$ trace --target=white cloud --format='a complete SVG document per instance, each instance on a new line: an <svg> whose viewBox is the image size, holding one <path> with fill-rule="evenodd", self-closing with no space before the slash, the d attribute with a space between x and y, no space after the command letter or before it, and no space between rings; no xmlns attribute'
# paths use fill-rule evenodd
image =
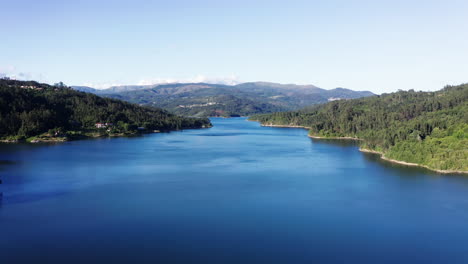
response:
<svg viewBox="0 0 468 264"><path fill-rule="evenodd" d="M17 72L15 67L13 66L0 66L0 77L8 77L14 79L15 79L16 73Z"/></svg>
<svg viewBox="0 0 468 264"><path fill-rule="evenodd" d="M104 89L115 86L121 86L126 85L118 82L108 82L100 83L90 82L86 82L79 86L86 86L91 87L97 89Z"/></svg>
<svg viewBox="0 0 468 264"><path fill-rule="evenodd" d="M179 79L175 78L153 78L143 79L135 83L131 84L125 84L121 82L117 81L109 82L87 82L82 84L81 86L86 86L98 89L104 89L115 86L134 85L158 85L162 84L183 83L204 83L217 84L234 85L240 83L238 76L233 75L225 77L217 77L213 78L202 75L197 75L190 78Z"/></svg>
<svg viewBox="0 0 468 264"><path fill-rule="evenodd" d="M0 66L0 78L8 77L9 78L19 80L29 80L44 81L44 76L41 74L37 75L31 74L33 73L20 71L14 66L9 65L11 66Z"/></svg>
<svg viewBox="0 0 468 264"><path fill-rule="evenodd" d="M202 75L198 75L193 77L189 78L182 79L170 78L165 79L163 78L143 79L138 82L138 85L151 85L160 84L181 83L204 83L217 84L234 85L240 83L239 78L234 75L223 77L209 77Z"/></svg>
<svg viewBox="0 0 468 264"><path fill-rule="evenodd" d="M208 77L204 75L197 75L192 77L186 78L152 78L142 79L136 83L128 84L119 81L101 82L86 82L80 85L82 86L86 86L98 89L104 89L115 86L132 85L155 85L160 84L183 83L207 83L214 84L235 85L240 83L238 76L234 75L227 76L221 77ZM42 82L46 79L41 73L39 75L28 72L19 71L15 66L0 66L0 78L7 77L12 79L23 80L34 80Z"/></svg>
<svg viewBox="0 0 468 264"><path fill-rule="evenodd" d="M161 84L165 84L176 83L181 82L176 79L167 79L159 78L155 78L153 79L143 79L141 80L136 84L141 85L148 85Z"/></svg>

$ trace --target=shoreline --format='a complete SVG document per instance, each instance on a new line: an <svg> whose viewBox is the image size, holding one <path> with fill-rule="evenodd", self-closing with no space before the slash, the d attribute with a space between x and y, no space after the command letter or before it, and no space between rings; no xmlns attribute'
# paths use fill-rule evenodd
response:
<svg viewBox="0 0 468 264"><path fill-rule="evenodd" d="M301 126L287 125L281 125L265 124L261 124L261 123L259 124L263 127L271 127L288 128L295 128L310 129L310 127ZM252 120L246 120L249 121L254 122L258 122L260 121Z"/></svg>
<svg viewBox="0 0 468 264"><path fill-rule="evenodd" d="M313 135L308 134L307 136L310 138L317 139L334 139L353 140L362 141L362 139L351 137L325 137ZM262 127L270 127L289 128L300 128L309 130L312 128L304 126L288 125L281 125L265 124L261 124ZM248 120L248 121L259 122L259 121L252 120Z"/></svg>
<svg viewBox="0 0 468 264"><path fill-rule="evenodd" d="M424 168L438 173L445 174L463 174L467 175L468 171L454 170L443 170L432 168L426 165L408 162L392 159L385 157L384 153L377 151L363 148L359 148L359 152L375 154L380 155L380 159L384 160L388 162L407 166L418 167ZM362 139L351 137L325 137L310 135L308 135L309 138L318 139L327 139L348 140L352 140L363 141ZM310 127L301 126L285 125L262 124L260 123L262 127L263 126L268 127L297 128L310 129ZM254 120L247 120L251 121L260 122Z"/></svg>
<svg viewBox="0 0 468 264"><path fill-rule="evenodd" d="M0 143L10 144L23 143L29 144L46 143L61 143L73 141L85 140L103 138L107 138L128 137L137 136L138 134L117 135L113 134L114 135L84 135L68 137L57 137L39 138L35 138L31 140L26 139L14 140L0 140ZM156 133L158 132L153 132Z"/></svg>
<svg viewBox="0 0 468 264"><path fill-rule="evenodd" d="M3 139L5 140L0 140L0 143L17 143L21 141L17 140L13 140Z"/></svg>
<svg viewBox="0 0 468 264"><path fill-rule="evenodd" d="M344 140L351 140L362 141L362 139L351 137L325 137L310 135L308 135L309 138L318 139L332 139L337 140L335 139Z"/></svg>
<svg viewBox="0 0 468 264"><path fill-rule="evenodd" d="M211 126L201 126L203 127L191 128L193 127L170 130L155 130L149 131L139 132L128 134L123 133L109 134L99 134L96 132L87 135L83 134L71 136L59 137L35 138L31 140L25 139L16 139L12 140L6 139L0 139L0 144L12 144L25 143L29 144L46 143L61 143L73 141L94 139L103 138L107 138L130 137L135 137L140 136L146 134L155 134L165 132L179 131L189 129L205 129L213 127Z"/></svg>
<svg viewBox="0 0 468 264"><path fill-rule="evenodd" d="M426 165L415 163L408 162L392 159L385 157L384 153L379 151L371 150L363 148L359 148L359 151L365 153L375 154L380 156L380 159L384 160L388 162L407 166L417 167L421 167L438 173L447 174L468 174L468 171L454 170L443 170L432 168Z"/></svg>

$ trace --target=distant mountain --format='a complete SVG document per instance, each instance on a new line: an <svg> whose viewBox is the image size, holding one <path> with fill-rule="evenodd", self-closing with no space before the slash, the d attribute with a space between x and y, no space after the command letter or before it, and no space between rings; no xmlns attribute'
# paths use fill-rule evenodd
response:
<svg viewBox="0 0 468 264"><path fill-rule="evenodd" d="M100 92L100 90L90 87L86 86L73 86L72 89L79 91L90 93L94 93L96 94Z"/></svg>
<svg viewBox="0 0 468 264"><path fill-rule="evenodd" d="M249 83L244 83L234 86L242 91L255 93L259 95L273 99L278 103L280 103L289 110L297 109L314 104L343 99L351 99L375 95L371 92L367 91L355 91L343 88L338 88L330 90L323 89L313 85L278 84L277 83L259 82L253 82Z"/></svg>
<svg viewBox="0 0 468 264"><path fill-rule="evenodd" d="M103 96L119 99L143 105L148 105L163 108L177 114L188 116L245 116L255 114L294 110L314 104L323 103L336 100L357 98L375 95L367 91L355 91L343 88L328 90L311 85L282 84L265 82L249 82L236 85L230 85L199 83L179 83L159 85L141 86L136 85L111 87L107 89L90 91Z"/></svg>
<svg viewBox="0 0 468 264"><path fill-rule="evenodd" d="M97 89L92 87L86 86L71 86L72 89L80 91L92 93L97 94L109 94L123 92L136 90L145 89L150 89L155 87L159 85L123 85L121 86L112 86L108 88L104 89Z"/></svg>
<svg viewBox="0 0 468 264"><path fill-rule="evenodd" d="M116 93L131 91L136 90L146 89L150 89L155 87L159 85L122 85L120 86L112 86L106 89L100 90L99 92L103 94Z"/></svg>

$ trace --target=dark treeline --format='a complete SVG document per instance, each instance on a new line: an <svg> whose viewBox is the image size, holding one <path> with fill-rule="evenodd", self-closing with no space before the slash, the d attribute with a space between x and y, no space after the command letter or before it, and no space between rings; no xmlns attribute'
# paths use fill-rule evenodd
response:
<svg viewBox="0 0 468 264"><path fill-rule="evenodd" d="M210 126L209 119L187 118L180 117L157 108L144 107L114 99L104 98L91 94L73 90L60 83L53 86L32 81L20 81L5 79L0 79L0 139L22 139L39 135L43 133L49 133L53 130L62 134L72 132L76 133L98 131L95 123L112 123L112 126L106 127L105 132L114 133L133 133L139 129L152 130L174 130L188 128L197 128Z"/></svg>
<svg viewBox="0 0 468 264"><path fill-rule="evenodd" d="M468 171L468 83L457 86L448 86L438 92L429 92L401 91L394 93L358 99L337 101L304 109L300 111L269 114L253 116L251 120L257 120L266 125L297 125L309 127L311 135L326 137L352 137L363 139L362 147L383 152L387 158L426 165L431 168L445 170L459 170Z"/></svg>

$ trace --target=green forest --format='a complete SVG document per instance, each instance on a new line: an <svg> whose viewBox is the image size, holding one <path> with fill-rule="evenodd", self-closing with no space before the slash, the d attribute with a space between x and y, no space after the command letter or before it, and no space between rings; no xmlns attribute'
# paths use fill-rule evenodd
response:
<svg viewBox="0 0 468 264"><path fill-rule="evenodd" d="M357 99L335 101L325 104L308 107L299 111L285 112L253 116L249 119L258 121L265 125L303 126L310 129L309 134L313 136L328 137L351 137L361 139L362 148L381 152L387 158L423 165L436 170L468 171L468 83L456 86L447 86L438 92L430 92L400 91L393 93Z"/></svg>
<svg viewBox="0 0 468 264"><path fill-rule="evenodd" d="M191 128L211 127L210 121L205 118L185 118L171 114L164 110L151 107L144 107L114 99L102 98L93 94L76 91L60 83L53 86L32 81L21 81L5 79L0 79L0 139L14 141L35 138L59 138L66 139L92 136L119 135L126 135L155 130L164 131ZM106 124L98 128L97 122Z"/></svg>

